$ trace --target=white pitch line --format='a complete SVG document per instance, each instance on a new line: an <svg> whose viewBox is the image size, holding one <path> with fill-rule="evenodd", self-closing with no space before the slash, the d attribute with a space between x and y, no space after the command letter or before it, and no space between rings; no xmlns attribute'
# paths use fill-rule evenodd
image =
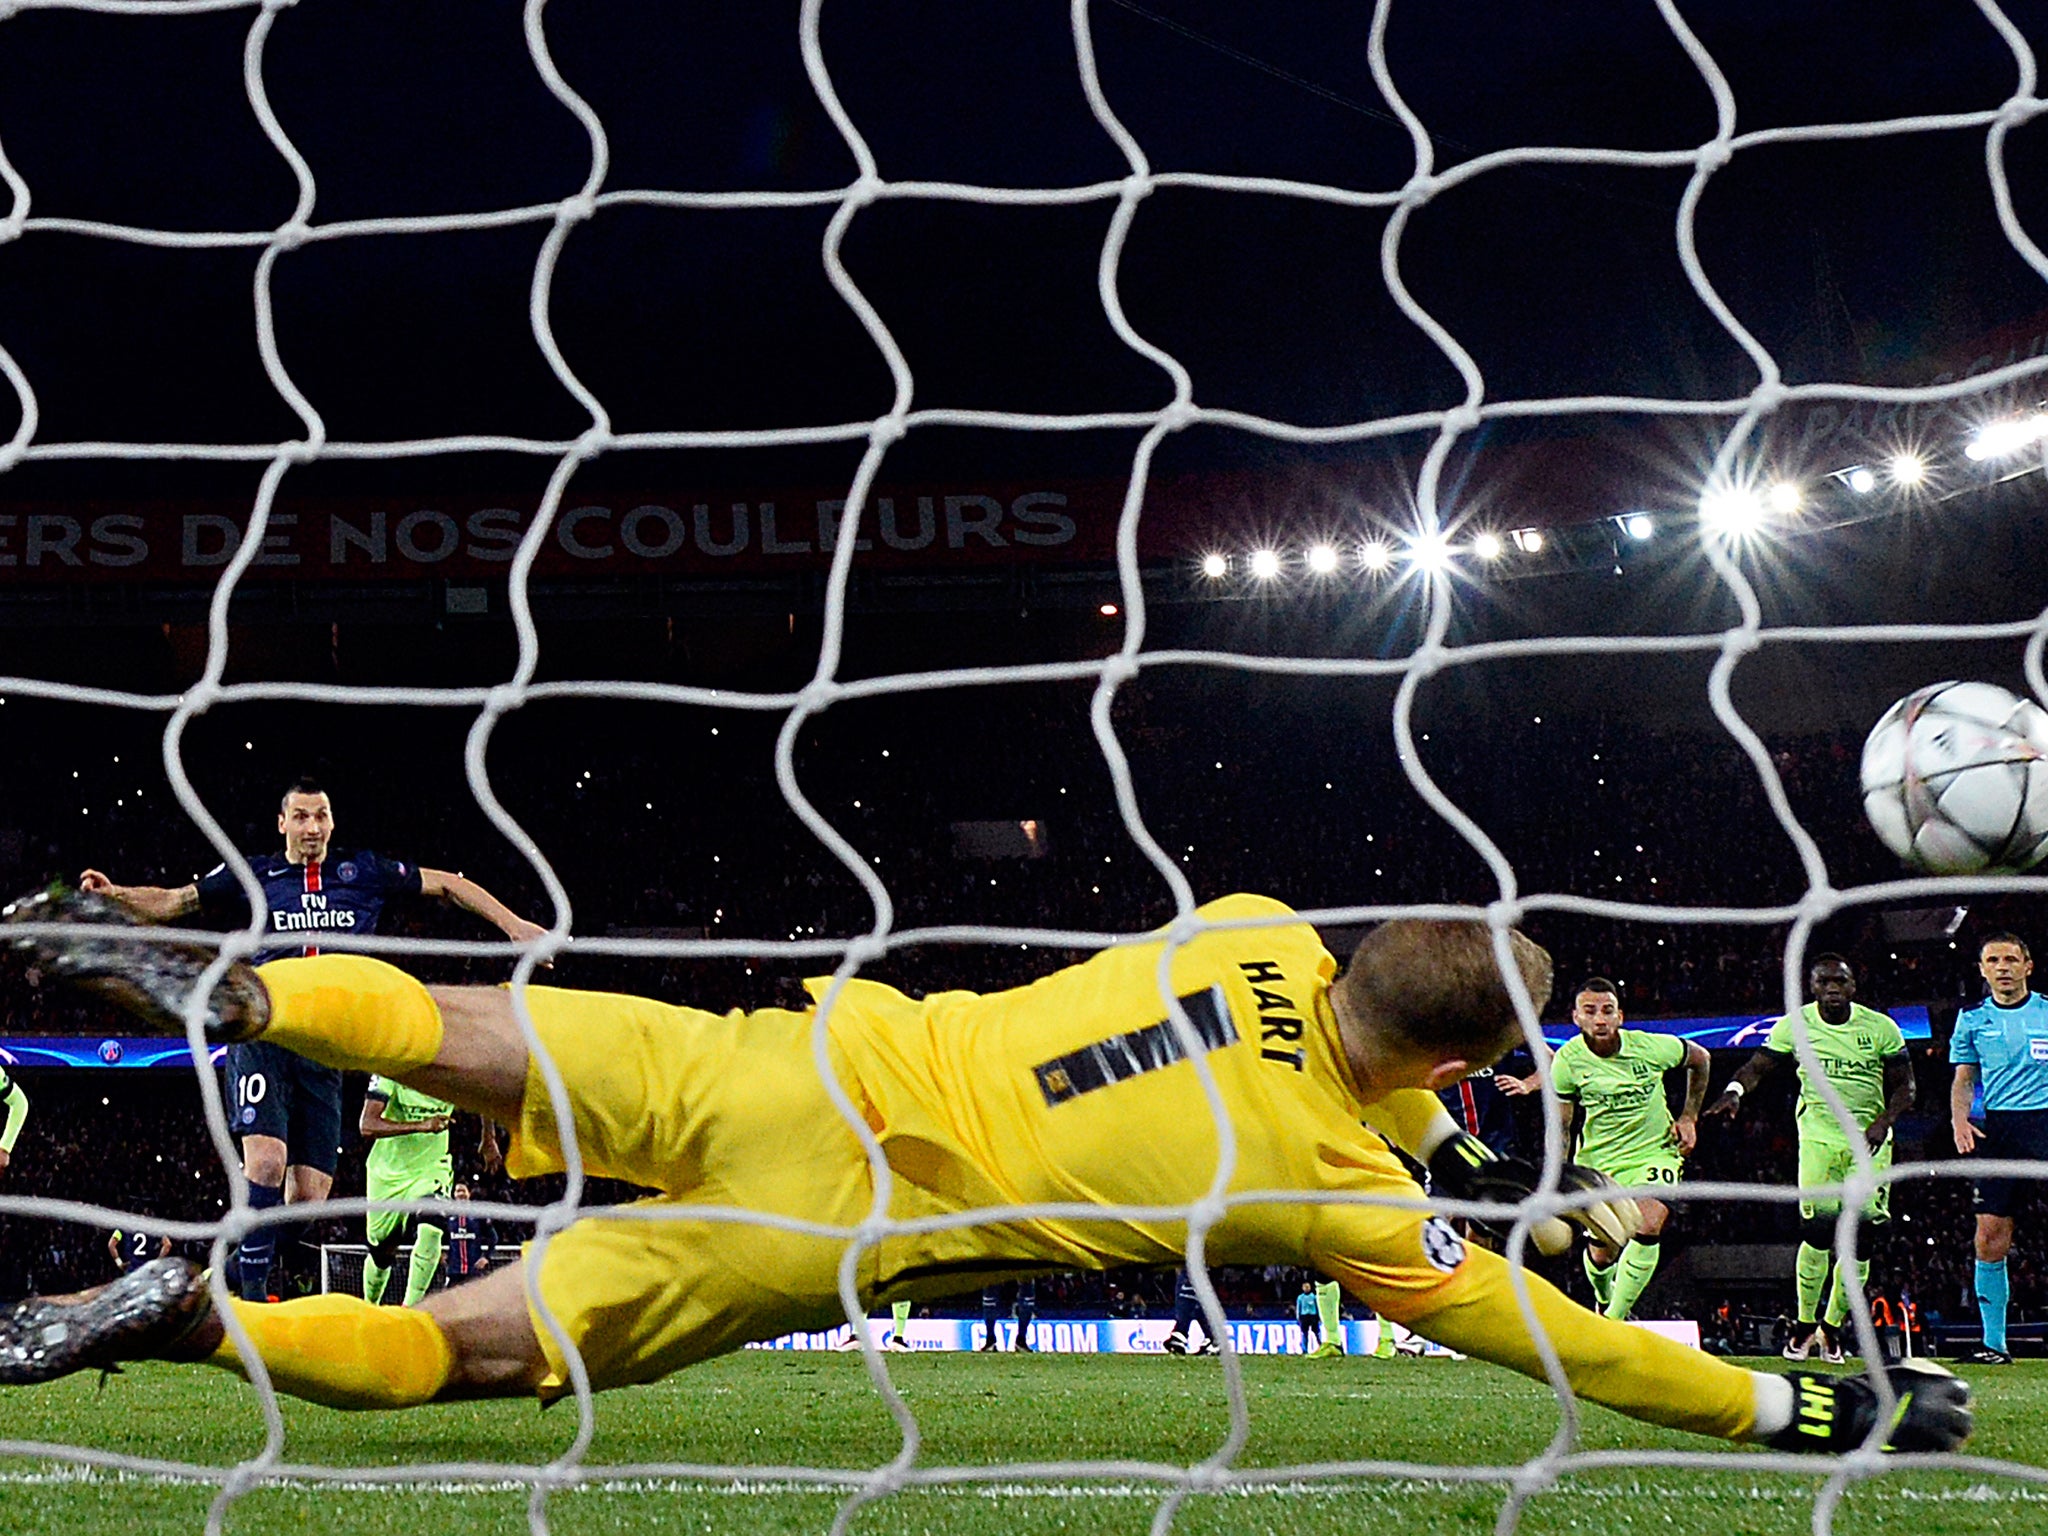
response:
<svg viewBox="0 0 2048 1536"><path fill-rule="evenodd" d="M1206 1496L1233 1499L1270 1498L1388 1502L1474 1491L1491 1485L1402 1480L1393 1482L1294 1482L1213 1490ZM801 1495L839 1500L846 1490L809 1484L739 1479L727 1482L675 1478L639 1478L558 1488L551 1496L661 1494L747 1498ZM1165 1485L1145 1483L1075 1484L1016 1482L988 1484L948 1484L903 1489L902 1493L992 1500L1002 1498L1159 1500ZM1964 1488L1922 1489L1881 1482L1860 1485L1851 1496L1857 1501L1945 1504L2048 1504L2048 1490L1977 1483ZM531 1483L513 1479L490 1482L319 1482L284 1479L264 1482L263 1487L303 1492L471 1495L531 1494ZM0 1486L120 1485L205 1486L184 1478L58 1465L35 1471L0 1471ZM1751 1484L1740 1486L1685 1486L1684 1497L1694 1500L1810 1504L1814 1495L1809 1487ZM1677 1484L1567 1484L1542 1495L1582 1501L1636 1501L1671 1494Z"/></svg>

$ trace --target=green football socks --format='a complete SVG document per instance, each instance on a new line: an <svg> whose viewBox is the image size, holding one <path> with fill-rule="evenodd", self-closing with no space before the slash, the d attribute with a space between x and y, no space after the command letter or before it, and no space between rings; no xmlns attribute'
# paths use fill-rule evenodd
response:
<svg viewBox="0 0 2048 1536"><path fill-rule="evenodd" d="M1626 1320L1656 1271L1661 1257L1661 1244L1648 1244L1632 1241L1625 1246L1615 1266L1610 1271L1611 1295L1603 1310L1607 1317L1618 1320Z"/></svg>
<svg viewBox="0 0 2048 1536"><path fill-rule="evenodd" d="M1822 1296L1825 1289L1831 1256L1830 1250L1802 1242L1798 1248L1795 1268L1797 1305L1797 1323L1808 1329L1818 1320Z"/></svg>
<svg viewBox="0 0 2048 1536"><path fill-rule="evenodd" d="M409 1261L405 1301L406 1306L414 1306L426 1296L439 1272L443 1245L443 1233L441 1227L423 1222L415 1227L413 1250Z"/></svg>
<svg viewBox="0 0 2048 1536"><path fill-rule="evenodd" d="M1823 1319L1832 1328L1840 1328L1848 1315L1850 1305L1841 1268L1837 1265L1835 1283L1830 1294ZM1867 1260L1862 1260L1857 1263L1858 1280L1867 1286L1871 1263Z"/></svg>
<svg viewBox="0 0 2048 1536"><path fill-rule="evenodd" d="M1583 1268L1592 1289L1596 1310L1605 1311L1612 1301L1618 1263L1604 1266L1596 1264L1589 1247L1582 1255Z"/></svg>
<svg viewBox="0 0 2048 1536"><path fill-rule="evenodd" d="M1339 1283L1331 1281L1316 1284L1314 1293L1321 1333L1325 1344L1335 1343L1339 1352L1343 1350L1340 1292Z"/></svg>

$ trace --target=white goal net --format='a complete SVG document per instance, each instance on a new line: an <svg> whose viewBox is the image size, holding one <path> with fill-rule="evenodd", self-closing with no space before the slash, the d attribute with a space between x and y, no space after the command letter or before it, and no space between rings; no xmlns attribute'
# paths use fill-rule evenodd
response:
<svg viewBox="0 0 2048 1536"><path fill-rule="evenodd" d="M1052 33L1021 29L1013 58L1004 23L969 29L1003 88L975 79L956 17L808 1L782 28L777 66L809 99L757 122L704 115L658 77L660 60L692 54L710 72L763 33L658 8L626 22L558 15L529 0L517 38L498 7L465 9L486 97L534 93L567 137L533 153L562 174L545 196L493 201L501 185L475 170L470 182L398 179L444 204L369 212L380 172L309 132L288 90L341 111L320 50L352 24L328 0L12 0L0 42L89 71L112 28L152 31L121 49L153 48L163 29L205 27L205 68L184 80L254 115L289 211L260 227L133 219L122 198L161 208L167 195L198 205L203 169L171 193L125 185L115 166L51 146L36 116L0 107L0 365L17 404L0 471L107 474L90 512L21 512L18 575L131 559L154 573L157 533L119 521L145 466L249 466L255 489L227 530L187 516L184 579L210 578L196 680L129 688L69 680L61 663L27 658L0 696L129 713L161 723L161 753L178 811L255 891L238 839L188 772L185 744L205 716L297 702L443 712L466 722L465 783L556 915L529 947L417 936L339 940L335 947L436 963L514 961L514 995L569 953L649 967L698 962L815 967L844 983L892 956L1090 950L1133 936L1137 922L1106 925L1072 908L1013 922L902 922L894 846L868 846L800 743L835 717L878 703L1058 684L1087 689L1098 780L1091 792L1122 839L1102 859L1170 907L1172 945L1200 933L1201 867L1189 819L1150 794L1127 696L1169 677L1234 700L1261 686L1327 690L1405 797L1409 825L1383 825L1353 880L1297 900L1284 850L1244 877L1329 931L1400 915L1480 917L1488 924L1532 1042L1541 1026L1510 960L1506 930L1552 921L1702 937L1702 955L1771 935L1772 985L1759 1014L1797 1008L1816 934L1843 917L1901 904L1985 903L2038 892L2039 880L1843 876L1809 825L1774 732L1872 655L1890 658L1863 691L1961 653L2048 702L2048 618L2011 603L1972 615L1896 593L1813 619L1775 554L1798 536L1961 514L2036 494L2043 436L2027 427L2048 367L2023 328L1997 332L2048 297L2037 49L2048 39L2036 14L1956 0L1927 43L1896 17L1779 17L1774 7L1637 6L1612 22L1378 1L1369 18L1327 8L1337 35L1304 41L1304 18L1078 0ZM259 1367L261 1447L231 1463L0 1438L0 1457L216 1486L207 1530L233 1525L237 1502L274 1485L528 1490L531 1528L543 1532L567 1489L766 1483L839 1494L835 1531L900 1493L1138 1488L1158 1529L1195 1521L1198 1496L1381 1487L1498 1491L1497 1529L1511 1533L1544 1493L1585 1472L1661 1477L1814 1473L1788 1455L1587 1447L1547 1341L1555 1434L1527 1461L1474 1464L1350 1455L1280 1467L1245 1457L1257 1424L1240 1361L1223 1358L1214 1436L1181 1463L1107 1458L949 1464L925 1456L916 1401L869 1350L874 1386L900 1431L900 1454L870 1467L591 1460L594 1400L579 1364L572 1370L577 1431L545 1461L318 1465L292 1456L284 1416ZM753 930L718 907L688 932L661 917L590 933L559 862L522 821L505 757L490 758L522 713L566 702L773 724L772 744L735 772L770 775L813 854L865 902L860 931ZM1573 678L1594 694L1634 668L1691 689L1683 705L1720 731L1761 826L1783 841L1755 851L1777 882L1753 901L1594 875L1534 885L1522 843L1473 808L1500 788L1476 743L1515 721L1459 710L1475 678ZM651 559L689 542L706 555L792 546L792 514L765 502L713 514L688 498L600 515L579 500L579 478L635 457L845 453L852 464L801 536L817 560L815 643L803 677L747 688L595 678L555 665L533 603L540 572L614 544ZM871 555L951 544L997 570L1071 522L1052 502L935 492L906 533L919 480L883 503L893 461L935 439L973 434L993 462L1070 441L1116 444L1114 509L1102 528L1104 638L1091 657L957 662L874 671L850 656ZM579 335L591 293L623 272L659 284L662 264L576 266L608 226L655 215L687 220L685 281L744 267L774 220L816 216L807 282L823 273L875 407L817 416L811 396L772 425L616 415L608 384L694 359L653 354L613 315L606 335ZM350 267L435 243L531 236L527 322L553 397L542 426L464 423L439 435L331 429L321 385L294 368L290 305L313 284L368 295L366 313L410 290L394 334L460 301L457 273ZM150 312L107 251L253 257L250 325L217 345L239 357L254 341L249 427L192 439L64 435L96 388L133 400L117 365L54 367L61 411L8 317L30 327L63 253L91 252L116 328ZM502 671L488 684L326 682L313 664L260 677L240 668L237 630L253 583L303 556L303 579L345 584L373 561L411 558L429 575L437 549L502 560L488 598L446 582L439 611L510 618ZM297 545L310 515L280 512L295 476L477 462L534 467L532 495L510 520L353 513L325 568ZM1035 287L1078 282L1092 301L1085 347L1017 367L1050 401L983 388L957 355L926 364L926 292L972 286L979 261L998 265L994 307L1019 336L1045 324ZM1842 274L1764 260L1801 216L1780 185L1826 186L1837 154L1880 203L1846 228L1911 225L1924 190L1932 224L1859 252L1841 230L1814 244L1841 262L1898 270L1900 287L1879 298ZM1382 579L1406 595L1367 641L1338 614L1321 643L1260 628L1263 582ZM1683 815L1684 786L1657 807L1598 805L1587 781L1513 786L1545 837L1638 848L1658 815ZM1205 1198L1188 1209L1188 1256L1208 1315L1222 1306L1202 1260L1205 1236L1229 1210L1236 1139L1184 1009L1161 992L1218 1117L1222 1154ZM198 1074L232 1201L219 1222L167 1225L219 1256L253 1221L230 1126L211 1073ZM1227 589L1247 618L1243 644L1160 645L1164 604ZM723 181L636 182L668 135L744 138ZM506 1225L531 1221L538 1245L586 1206L582 1160L565 1110L561 1198L538 1208L477 1201L474 1213ZM1612 501L1575 524L1545 512L1600 474L1585 466L1655 463L1662 500ZM1455 895L1385 900L1405 839L1483 872ZM1580 623L1508 599L1476 621L1476 588L1520 571L1578 582ZM1230 442L1201 497L1210 551L1171 527L1181 444ZM1595 578L1618 577L1654 544L1684 549L1633 613L1666 621L1617 629ZM462 383L406 377L373 352L391 336L365 329L364 357L321 374L337 393L379 375L382 390L408 403ZM1914 1458L1908 1471L1965 1474L1995 1491L2048 1484L2048 1469L1994 1455ZM1874 1450L1826 1464L1811 1518L1818 1532L1853 1490L1902 1475ZM975 164L975 146L1041 133L1036 180L926 171ZM113 1228L136 1217L98 1204L0 1192L0 1213ZM1888 1175L1861 1152L1838 1194L1852 1212L1882 1183L1946 1177L1928 1163L1903 1162ZM1790 1186L1690 1182L1681 1211L1722 1201L1788 1206ZM1252 270L1205 255L1225 224L1252 230L1264 263ZM108 103L108 144L149 132L160 105ZM1346 508L1334 554L1320 552L1290 514ZM1522 220L1578 243L1547 265L1517 247ZM1885 1358L1862 1287L1851 1283L1853 1335L1866 1360ZM1542 1193L1514 1213L1507 1253L1566 1202ZM1070 257L1082 215L1092 264L1081 277L1036 260L1039 241ZM489 159L490 122L440 123L430 110L408 132L469 136ZM1565 1156L1545 1082L1544 1190L1554 1192ZM829 184L793 185L779 156L852 167ZM1963 451L1968 424L2018 419L1982 456ZM827 1084L881 1173L880 1148L835 1080ZM890 1231L885 1209L847 1236L851 1259ZM1321 153L1316 136L1351 123L1368 149ZM1489 504L1477 489L1504 463L1529 474ZM1001 74L1061 43L1058 75ZM1893 302L1925 318L1928 335L1859 307ZM679 813L649 787L650 847ZM762 368L800 397L801 354ZM354 38L346 68L386 58L374 36ZM1808 310L1787 320L1771 285L1796 285ZM61 182L66 212L40 213L41 177ZM779 306L777 268L740 303ZM35 329L37 354L65 354L62 327ZM519 1009L557 1105L567 1093ZM259 947L253 928L224 945L223 964ZM1780 478L1817 477L1827 494L1780 492ZM1697 366L1630 365L1633 346ZM1852 1219L1837 1232L1845 1266L1864 1233ZM1945 368L1939 361L1980 335L2004 336ZM1966 235L1938 223L1967 203L1977 221ZM1003 222L916 222L961 208ZM345 1198L333 1215L359 1222L367 1203ZM1827 1096L1859 1149L1861 1136L1832 1092ZM1389 531L1359 543L1369 493L1371 526Z"/></svg>
<svg viewBox="0 0 2048 1536"><path fill-rule="evenodd" d="M323 1293L362 1295L368 1248L361 1243L322 1243L318 1249L318 1290ZM404 1276L409 1272L414 1249L408 1242L397 1249L393 1270L399 1278L396 1288L402 1289ZM517 1248L495 1248L483 1256L494 1263L516 1262L519 1257Z"/></svg>

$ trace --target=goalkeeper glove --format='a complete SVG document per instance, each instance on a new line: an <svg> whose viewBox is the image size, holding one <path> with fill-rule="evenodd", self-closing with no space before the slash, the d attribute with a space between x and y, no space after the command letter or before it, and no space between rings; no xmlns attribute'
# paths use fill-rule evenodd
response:
<svg viewBox="0 0 2048 1536"><path fill-rule="evenodd" d="M1455 1199L1514 1205L1531 1196L1540 1181L1539 1169L1519 1158L1502 1157L1475 1137L1461 1131L1445 1139L1428 1160L1432 1191ZM1641 1227L1641 1213L1634 1200L1618 1196L1598 1200L1532 1224L1531 1239L1544 1255L1555 1256L1568 1251L1572 1243L1571 1223L1583 1227L1603 1248L1620 1249ZM1559 1191L1569 1193L1612 1187L1612 1180L1590 1168L1567 1163L1561 1173Z"/></svg>
<svg viewBox="0 0 2048 1536"><path fill-rule="evenodd" d="M1794 1419L1764 1442L1775 1450L1843 1454L1862 1445L1876 1423L1880 1404L1875 1390L1865 1377L1798 1372L1785 1377L1794 1390ZM1885 1441L1885 1448L1896 1451L1945 1451L1960 1445L1972 1431L1969 1384L1932 1362L1916 1360L1887 1368L1886 1375L1897 1401Z"/></svg>

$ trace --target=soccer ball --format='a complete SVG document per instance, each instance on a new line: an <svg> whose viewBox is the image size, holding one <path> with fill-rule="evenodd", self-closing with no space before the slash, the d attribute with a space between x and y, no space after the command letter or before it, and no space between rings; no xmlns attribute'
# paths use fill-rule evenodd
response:
<svg viewBox="0 0 2048 1536"><path fill-rule="evenodd" d="M2048 856L2048 710L1988 683L1948 681L1921 688L1892 705L1869 732L1860 763L1866 816L1883 842L1915 869L1934 874L2017 872Z"/></svg>

